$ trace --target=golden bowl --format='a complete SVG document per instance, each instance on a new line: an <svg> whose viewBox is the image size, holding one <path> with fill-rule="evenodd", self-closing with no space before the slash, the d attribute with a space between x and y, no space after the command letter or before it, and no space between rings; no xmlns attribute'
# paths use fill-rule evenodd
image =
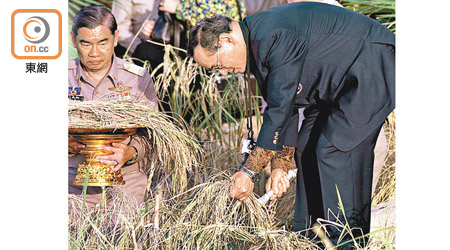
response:
<svg viewBox="0 0 450 250"><path fill-rule="evenodd" d="M136 133L137 128L113 129L102 129L80 128L69 128L69 135L76 141L85 145L85 148L80 152L87 160L79 165L77 173L72 185L83 186L87 177L87 186L107 186L124 185L125 183L121 174L120 170L113 173L109 173L113 166L103 163L96 159L97 156L111 155L112 152L101 149L100 146L109 146L113 143L121 142L129 136Z"/></svg>

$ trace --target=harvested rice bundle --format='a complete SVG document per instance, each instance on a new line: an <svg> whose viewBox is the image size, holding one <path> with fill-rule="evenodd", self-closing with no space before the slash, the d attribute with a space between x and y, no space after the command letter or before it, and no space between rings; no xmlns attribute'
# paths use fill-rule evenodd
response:
<svg viewBox="0 0 450 250"><path fill-rule="evenodd" d="M195 187L190 191L188 196L178 206L174 215L174 222L167 231L167 237L162 244L168 249L256 249L260 247L274 249L285 249L294 248L295 244L291 242L293 238L280 241L282 237L287 231L278 229L274 221L273 210L267 208L259 203L256 196L253 193L248 199L243 202L238 201L229 197L229 193L232 185L232 181L229 177L217 175L213 177L206 182ZM302 240L296 237L296 241Z"/></svg>
<svg viewBox="0 0 450 250"><path fill-rule="evenodd" d="M283 228L279 228L274 219L274 209L263 205L258 202L257 198L253 193L244 203L228 197L232 184L230 177L223 174L214 176L206 182L191 189L188 196L177 205L172 223L166 232L167 238L160 243L167 249L316 249L312 243L298 234L288 232Z"/></svg>
<svg viewBox="0 0 450 250"><path fill-rule="evenodd" d="M149 188L156 166L162 166L165 175L171 175L170 189L174 192L181 192L187 189L187 172L191 172L193 167L198 167L201 155L200 156L201 148L188 134L186 129L175 126L170 117L160 112L152 110L147 102L143 101L129 100L95 100L82 102L74 101L69 101L68 113L69 119L69 128L88 128L92 129L111 128L143 128L145 132L140 135L145 142L147 149L152 151L152 157L149 157L149 163L146 170L149 174ZM164 179L170 181L169 177Z"/></svg>
<svg viewBox="0 0 450 250"><path fill-rule="evenodd" d="M269 230L273 225L272 220L272 216L267 209L259 204L254 195L242 203L236 200L229 198L229 193L232 183L230 179L218 181L219 177L217 176L212 178L208 181L193 188L192 192L178 205L175 221L168 230L167 238L163 244L169 249L225 249L239 246L239 249L244 249L242 243L251 245L255 243L252 232L256 230Z"/></svg>
<svg viewBox="0 0 450 250"><path fill-rule="evenodd" d="M284 249L291 249L314 250L318 250L322 248L320 248L308 239L300 234L299 232L292 232L286 231L283 227L282 229L266 231L261 231L257 233L258 239L257 237L258 243L252 246L248 249Z"/></svg>

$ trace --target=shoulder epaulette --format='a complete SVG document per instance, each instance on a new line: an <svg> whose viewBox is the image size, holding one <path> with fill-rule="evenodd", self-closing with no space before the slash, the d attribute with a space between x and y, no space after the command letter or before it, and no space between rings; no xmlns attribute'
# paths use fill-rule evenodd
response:
<svg viewBox="0 0 450 250"><path fill-rule="evenodd" d="M131 73L141 76L143 76L145 71L145 68L139 66L129 62L124 62L123 65L125 70Z"/></svg>
<svg viewBox="0 0 450 250"><path fill-rule="evenodd" d="M77 59L71 59L73 60L69 60L68 63L68 69L71 70L76 69L77 67Z"/></svg>

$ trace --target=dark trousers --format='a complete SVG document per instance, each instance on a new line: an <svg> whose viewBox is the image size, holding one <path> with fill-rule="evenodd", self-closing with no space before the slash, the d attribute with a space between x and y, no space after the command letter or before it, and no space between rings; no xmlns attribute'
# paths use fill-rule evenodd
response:
<svg viewBox="0 0 450 250"><path fill-rule="evenodd" d="M350 151L344 152L333 146L322 133L322 127L327 117L327 113L316 110L305 110L305 117L299 137L299 143L295 155L296 164L298 168L294 223L294 231L302 231L311 227L320 218L339 223L343 225L348 224L352 230L353 237L357 237L370 232L371 191L373 170L374 149L379 130L374 131L362 142ZM336 247L341 228L333 226L327 226L328 236ZM338 205L339 201L338 192L345 212L339 210ZM308 230L303 232L312 239L316 235ZM356 241L363 246L367 239L362 238ZM338 249L347 249L354 244L350 243ZM351 235L347 235L340 243L351 239Z"/></svg>

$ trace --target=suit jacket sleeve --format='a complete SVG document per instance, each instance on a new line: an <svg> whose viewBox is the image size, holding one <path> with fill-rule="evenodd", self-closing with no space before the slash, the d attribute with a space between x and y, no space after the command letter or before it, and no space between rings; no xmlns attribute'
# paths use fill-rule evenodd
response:
<svg viewBox="0 0 450 250"><path fill-rule="evenodd" d="M264 78L261 86L266 95L267 108L264 113L263 124L258 137L257 145L260 147L273 150L281 150L285 142L285 138L289 120L293 113L293 106L294 100L298 87L306 54L307 40L296 35L291 31L284 29L278 29L266 35L259 43L257 53L259 60L257 60L257 67L260 72L267 72L267 76Z"/></svg>

